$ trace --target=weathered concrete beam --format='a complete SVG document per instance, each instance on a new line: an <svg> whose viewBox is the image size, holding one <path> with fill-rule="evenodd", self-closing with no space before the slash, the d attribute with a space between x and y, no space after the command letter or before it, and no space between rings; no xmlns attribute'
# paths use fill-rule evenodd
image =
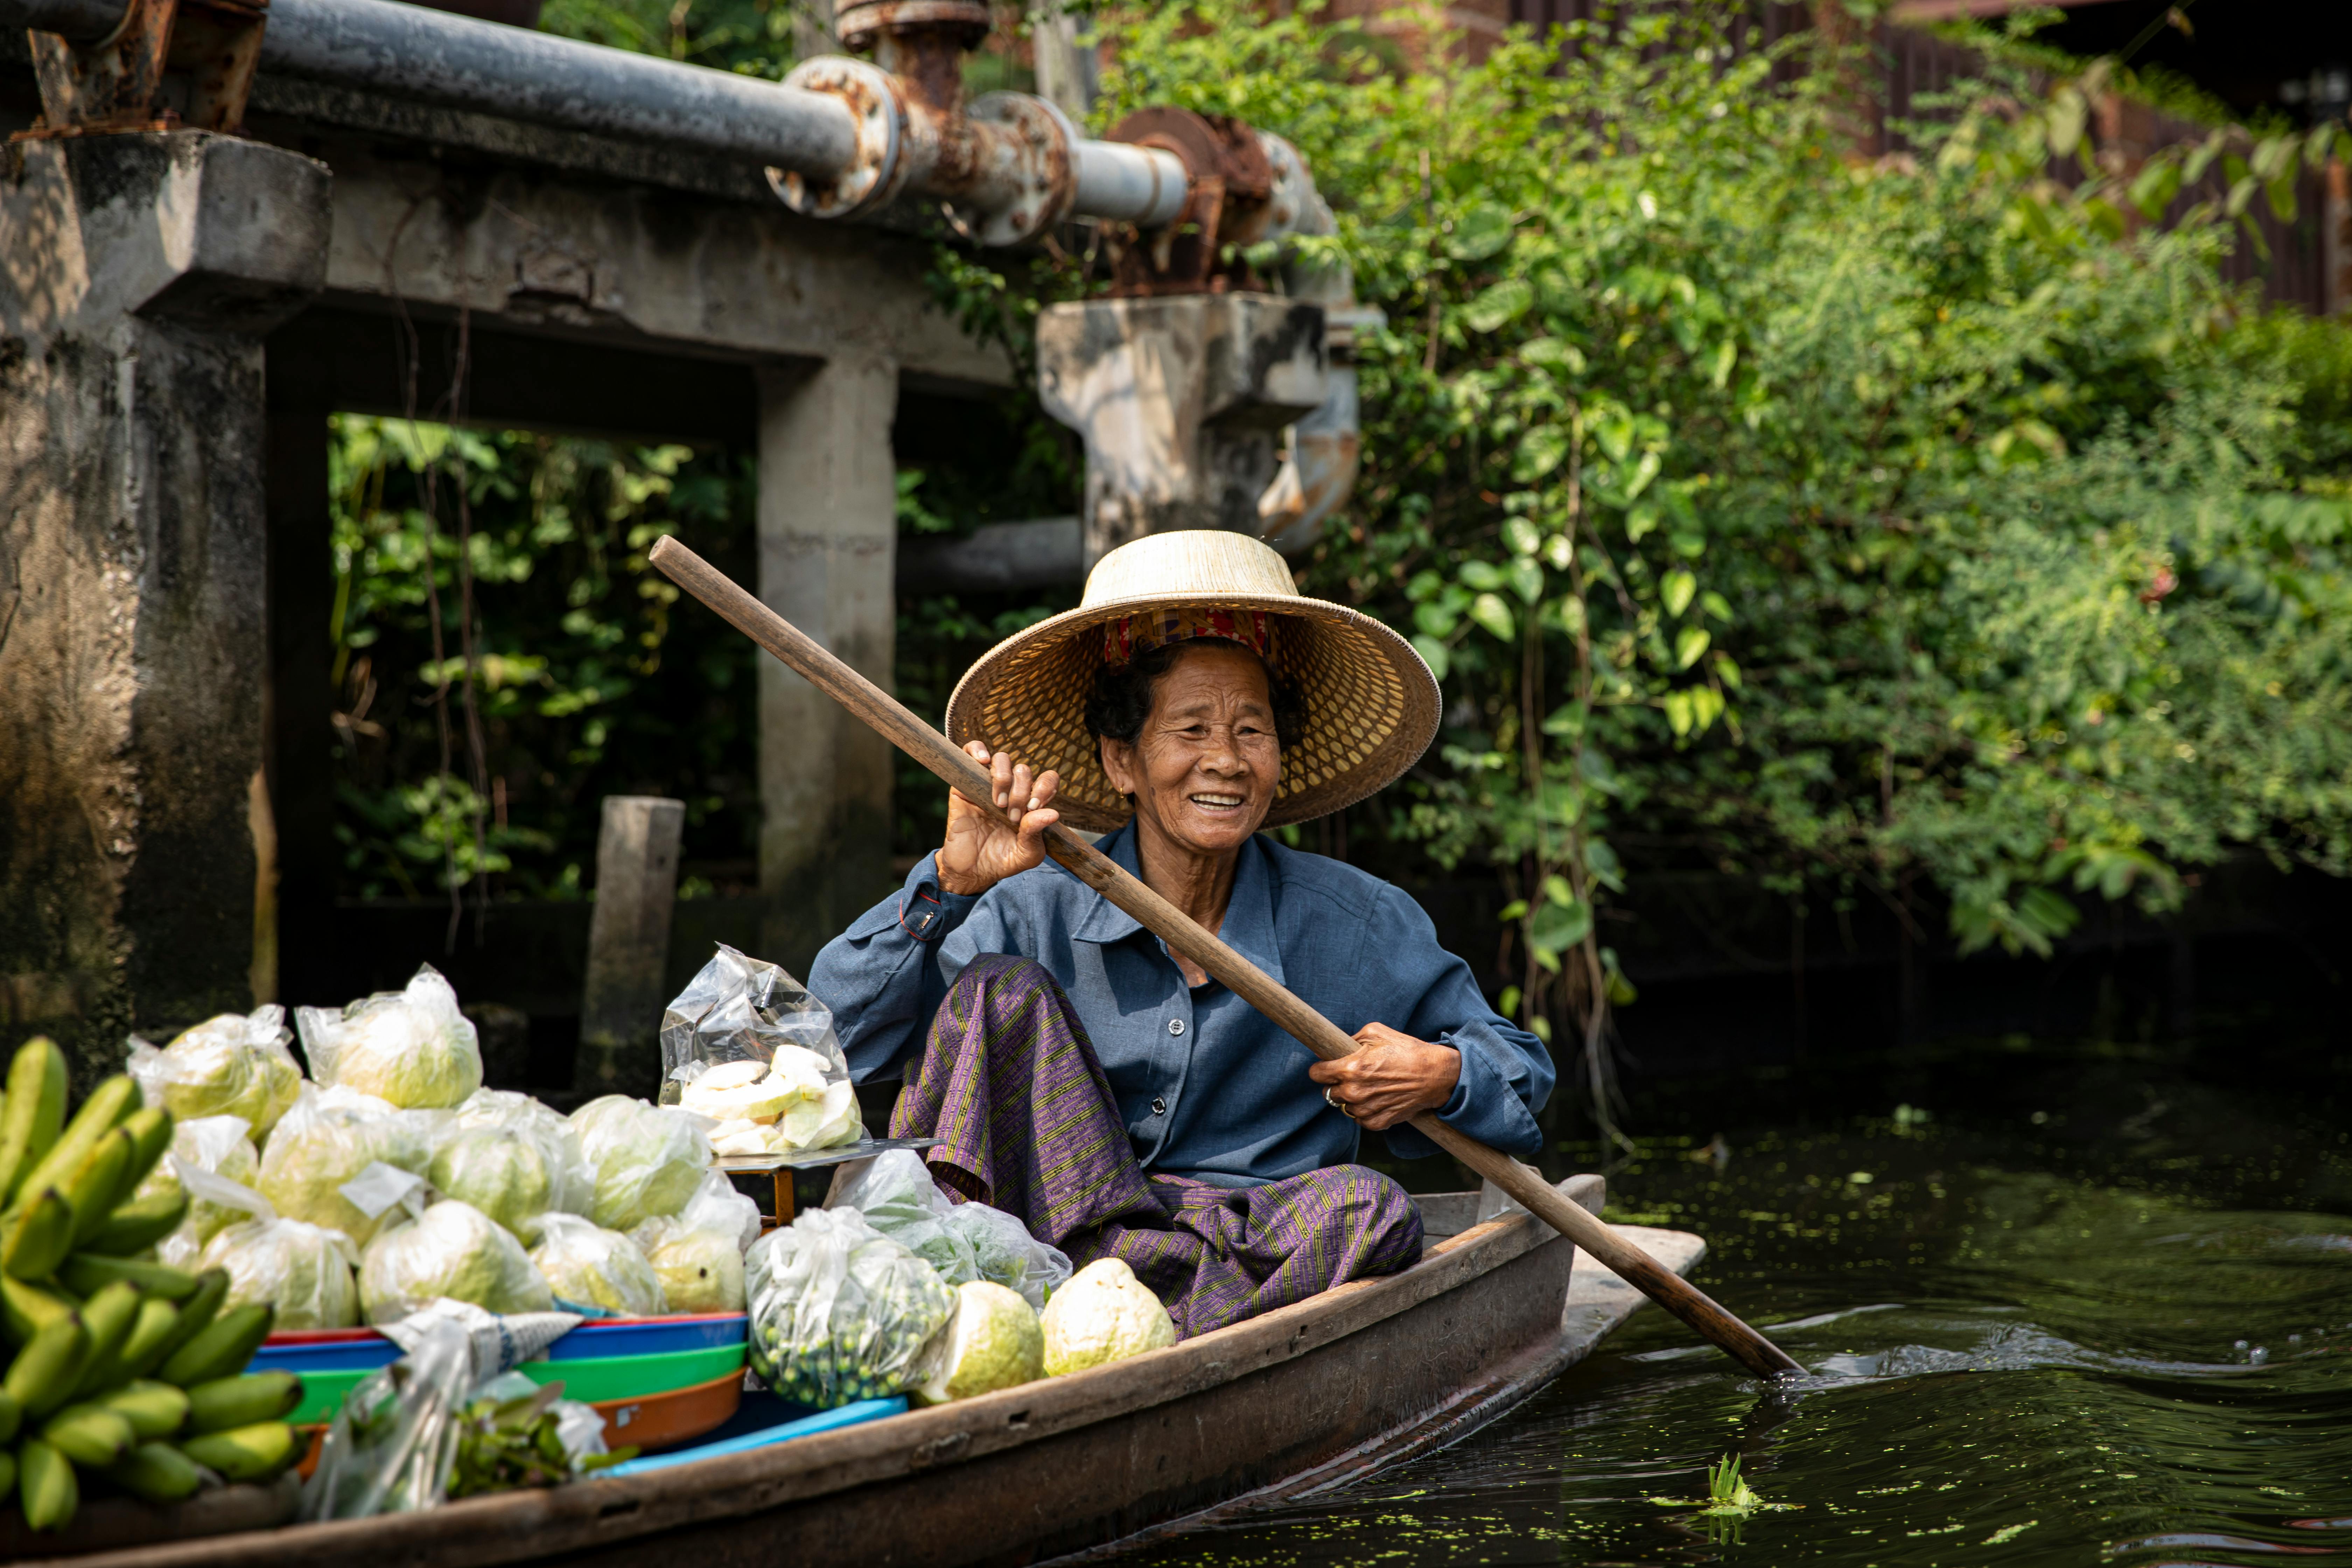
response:
<svg viewBox="0 0 2352 1568"><path fill-rule="evenodd" d="M567 176L511 165L422 160L372 137L331 135L304 140L335 175L325 303L392 311L396 302L444 318L462 309L490 324L689 355L702 353L748 363L863 353L963 384L1006 385L1011 372L1003 353L966 336L950 317L929 305L927 245L868 229L834 227L793 216L770 197L756 205L705 200L657 188Z"/></svg>
<svg viewBox="0 0 2352 1568"><path fill-rule="evenodd" d="M901 541L898 555L897 584L901 593L952 592L996 592L1057 585L1083 581L1085 567L1080 521L1074 516L982 525L968 536Z"/></svg>
<svg viewBox="0 0 2352 1568"><path fill-rule="evenodd" d="M262 759L266 628L262 333L311 296L326 270L327 172L313 161L277 149L196 132L19 142L0 181L0 964L7 1037L48 1031L66 1044L84 1081L119 1062L126 1029L168 1029L223 1010L247 1010L268 983L274 836Z"/></svg>

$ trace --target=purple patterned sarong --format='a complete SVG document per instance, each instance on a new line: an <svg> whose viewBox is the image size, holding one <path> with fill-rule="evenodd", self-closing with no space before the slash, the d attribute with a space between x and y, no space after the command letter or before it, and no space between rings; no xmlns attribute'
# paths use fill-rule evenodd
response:
<svg viewBox="0 0 2352 1568"><path fill-rule="evenodd" d="M1139 1171L1108 1080L1066 997L1045 969L1021 957L982 954L965 968L937 1011L925 1048L891 1115L891 1136L943 1139L927 1156L940 1184L1022 1217L1036 1237L1066 1251L1077 1265L1117 1255L1167 1304L1181 1336L1188 1338L1305 1299L1346 1280L1392 1273L1419 1260L1423 1238L1418 1210L1394 1181L1358 1164L1326 1168L1251 1188L1233 1189Z"/></svg>

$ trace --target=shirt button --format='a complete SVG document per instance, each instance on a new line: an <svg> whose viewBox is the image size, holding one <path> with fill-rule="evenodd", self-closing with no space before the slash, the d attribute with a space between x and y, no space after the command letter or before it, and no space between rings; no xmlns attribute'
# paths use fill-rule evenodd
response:
<svg viewBox="0 0 2352 1568"><path fill-rule="evenodd" d="M1183 1020L1180 1018L1171 1018L1168 1024L1168 1032L1172 1037L1181 1037L1185 1031L1185 1026Z"/></svg>
<svg viewBox="0 0 2352 1568"><path fill-rule="evenodd" d="M1155 1116L1165 1114L1167 1108L1165 1099L1161 1097L1155 1097L1151 1102L1151 1110Z"/></svg>

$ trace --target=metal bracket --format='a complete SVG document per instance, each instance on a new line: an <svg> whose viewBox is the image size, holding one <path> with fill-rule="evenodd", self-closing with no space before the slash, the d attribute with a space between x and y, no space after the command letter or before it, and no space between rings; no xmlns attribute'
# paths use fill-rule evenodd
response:
<svg viewBox="0 0 2352 1568"><path fill-rule="evenodd" d="M130 0L119 27L99 42L79 46L54 33L34 32L28 36L44 112L38 125L10 139L23 140L193 129L239 133L259 54L267 16L267 0Z"/></svg>

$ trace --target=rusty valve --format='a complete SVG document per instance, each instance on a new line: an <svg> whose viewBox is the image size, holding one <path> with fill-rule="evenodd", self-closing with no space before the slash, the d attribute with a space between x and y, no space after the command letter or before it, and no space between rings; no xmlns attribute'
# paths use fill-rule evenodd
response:
<svg viewBox="0 0 2352 1568"><path fill-rule="evenodd" d="M1072 215L1160 226L1175 219L1186 198L1186 171L1179 159L1160 150L1082 139L1058 107L1032 95L996 91L965 104L962 95L962 56L988 32L988 7L978 0L843 0L837 10L838 29L849 47L872 49L873 62L833 56L806 61L786 77L785 86L834 98L846 106L857 128L854 158L840 169L819 174L771 168L770 182L786 206L812 217L839 218L874 211L907 193L940 198L950 221L969 239L984 246L1017 245Z"/></svg>

